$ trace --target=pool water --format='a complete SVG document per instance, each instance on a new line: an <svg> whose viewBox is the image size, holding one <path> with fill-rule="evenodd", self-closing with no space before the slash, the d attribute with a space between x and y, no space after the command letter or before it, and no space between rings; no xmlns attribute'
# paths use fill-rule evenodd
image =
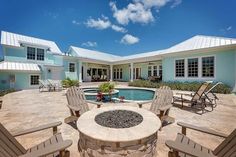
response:
<svg viewBox="0 0 236 157"><path fill-rule="evenodd" d="M152 100L154 95L154 91L150 90L140 89L116 89L119 90L119 93L112 96L118 98L121 96L124 96L126 100L132 100L136 101L147 100ZM87 95L85 94L86 95L86 99L91 100L96 100L96 96ZM92 89L88 91L85 92L92 93L97 93L97 89L93 89L92 91Z"/></svg>

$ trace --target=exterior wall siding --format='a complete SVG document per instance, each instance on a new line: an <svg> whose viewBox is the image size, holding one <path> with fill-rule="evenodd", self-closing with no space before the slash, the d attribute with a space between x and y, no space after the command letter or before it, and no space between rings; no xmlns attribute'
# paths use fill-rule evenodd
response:
<svg viewBox="0 0 236 157"><path fill-rule="evenodd" d="M163 59L163 81L168 82L168 81L172 82L175 81L182 81L180 82L189 81L203 81L207 80L220 81L232 87L234 87L235 83L235 70L236 72L235 66L236 68L235 58L236 52L232 50L230 51L226 51L203 53L191 55L187 55L175 57L167 57ZM187 78L189 77L181 78L175 78L175 61L176 59L180 59L196 57L203 57L205 56L215 56L215 77L213 78L200 78L202 77L196 78Z"/></svg>

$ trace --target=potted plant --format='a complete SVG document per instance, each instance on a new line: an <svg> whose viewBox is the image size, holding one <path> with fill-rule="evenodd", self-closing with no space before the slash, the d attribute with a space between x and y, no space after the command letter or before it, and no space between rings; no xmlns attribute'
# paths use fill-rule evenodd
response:
<svg viewBox="0 0 236 157"><path fill-rule="evenodd" d="M111 102L112 94L113 90L114 92L115 85L113 83L107 82L105 83L101 83L103 84L99 85L99 91L103 93L105 94L103 95L107 95L108 94L110 98L109 98Z"/></svg>

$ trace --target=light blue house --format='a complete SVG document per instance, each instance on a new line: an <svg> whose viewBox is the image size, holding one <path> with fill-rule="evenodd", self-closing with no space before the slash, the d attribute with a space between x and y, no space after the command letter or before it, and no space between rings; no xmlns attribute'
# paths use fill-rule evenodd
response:
<svg viewBox="0 0 236 157"><path fill-rule="evenodd" d="M77 79L81 82L100 81L132 81L136 79L146 79L152 76L162 78L162 81L203 81L207 80L220 81L230 86L235 91L236 77L236 39L198 35L171 47L167 49L126 56L119 56L101 52L70 46L67 53L62 53L58 47L54 42L7 32L2 31L1 36L1 44L3 48L4 57L4 61L0 62L0 89L14 88L19 89L34 88L38 87L38 79L50 79L61 80L66 78Z"/></svg>

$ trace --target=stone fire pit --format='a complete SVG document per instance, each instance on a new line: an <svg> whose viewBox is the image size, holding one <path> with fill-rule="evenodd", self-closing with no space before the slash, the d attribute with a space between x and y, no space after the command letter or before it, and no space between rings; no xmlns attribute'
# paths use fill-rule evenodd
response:
<svg viewBox="0 0 236 157"><path fill-rule="evenodd" d="M79 142L78 143L78 147L81 152L81 156L102 157L114 156L115 157L127 156L138 157L151 157L155 156L156 151L157 133L161 125L159 118L151 112L137 107L123 106L111 106L109 107L105 107L88 111L81 116L78 121L77 124L80 134Z"/></svg>

